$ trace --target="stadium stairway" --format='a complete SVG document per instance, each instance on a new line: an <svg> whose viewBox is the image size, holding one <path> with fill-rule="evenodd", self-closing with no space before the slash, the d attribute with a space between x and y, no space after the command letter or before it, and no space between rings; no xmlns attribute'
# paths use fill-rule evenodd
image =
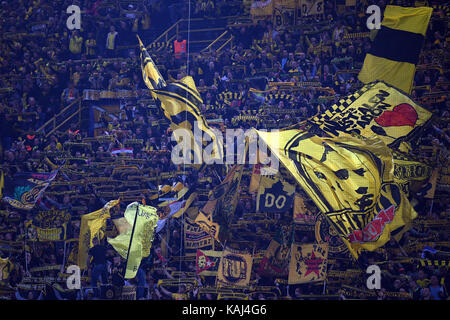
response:
<svg viewBox="0 0 450 320"><path fill-rule="evenodd" d="M195 18L190 20L186 19L180 19L149 44L146 48L151 52L157 52L168 47L172 48L177 35L180 33L183 39L189 40L189 53L199 53L209 48L213 45L219 47L229 40L231 36L227 31L229 25L234 23L243 17L229 16L224 17L211 19L212 18Z"/></svg>
<svg viewBox="0 0 450 320"><path fill-rule="evenodd" d="M178 33L182 34L183 39L187 39L189 33L189 41L190 45L189 50L190 54L196 54L210 50L219 50L226 46L233 43L233 37L229 31L229 27L244 20L248 20L247 16L227 16L219 18L195 18L190 20L186 19L181 19L167 29L147 46L147 50L154 53L167 48L173 51L173 43L176 38ZM70 124L73 120L77 120L78 124L83 126L89 116L86 112L86 108L83 105L81 97L64 108L59 113L49 120L41 127L37 131L48 137L57 130L67 130ZM138 47L137 43L136 45L119 47L118 50L136 47ZM149 40L144 38L143 42L148 44Z"/></svg>

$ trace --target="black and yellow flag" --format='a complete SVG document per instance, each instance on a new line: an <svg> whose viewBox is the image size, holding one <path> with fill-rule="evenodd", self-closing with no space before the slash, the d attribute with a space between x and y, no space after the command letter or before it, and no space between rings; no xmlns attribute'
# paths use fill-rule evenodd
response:
<svg viewBox="0 0 450 320"><path fill-rule="evenodd" d="M216 240L222 241L229 238L231 236L228 228L231 224L232 219L238 202L240 185L242 175L244 166L242 165L234 165L220 185L215 187L212 194L208 200L208 201L200 211L196 220L209 221L218 225L220 230L214 229L217 233ZM202 212L206 219L199 215Z"/></svg>
<svg viewBox="0 0 450 320"><path fill-rule="evenodd" d="M219 268L220 260L223 254L223 251L205 250L201 250L197 249L196 264L196 274L204 276L216 276Z"/></svg>
<svg viewBox="0 0 450 320"><path fill-rule="evenodd" d="M173 82L162 88L152 91L160 102L166 116L170 121L170 125L174 133L176 139L182 148L176 150L182 152L187 161L192 164L200 164L205 163L210 164L215 163L223 163L223 139L221 134L215 129L210 127L200 111L200 107L203 101L197 90L193 79L189 75L179 81ZM186 149L190 152L188 155Z"/></svg>
<svg viewBox="0 0 450 320"><path fill-rule="evenodd" d="M365 85L354 93L342 99L328 110L313 118L309 121L331 136L336 137L344 133L361 135L365 137L378 136L390 147L397 147L404 141L408 141L420 132L423 126L428 123L432 115L429 111L421 107L408 96L395 88L381 81L376 81Z"/></svg>
<svg viewBox="0 0 450 320"><path fill-rule="evenodd" d="M200 226L203 230L213 238L219 242L219 238L220 226L218 223L212 221L212 215L210 215L206 216L203 212L199 211L197 216L195 219L195 223Z"/></svg>
<svg viewBox="0 0 450 320"><path fill-rule="evenodd" d="M295 244L292 245L291 256L289 268L288 284L297 284L314 282L319 281L323 281L326 279L327 271L328 244L302 244L301 245Z"/></svg>
<svg viewBox="0 0 450 320"><path fill-rule="evenodd" d="M140 49L140 55L142 75L144 81L146 85L150 90L154 89L158 89L166 86L166 82L161 75L154 62L141 41L139 37L138 38ZM152 97L156 98L155 94L151 91Z"/></svg>
<svg viewBox="0 0 450 320"><path fill-rule="evenodd" d="M32 210L35 206L37 202L42 196L48 187L56 177L60 169L57 169L49 173L39 172L35 173L31 172L18 172L12 177L2 177L7 181L3 181L4 189L2 192L3 200L15 208L25 210Z"/></svg>
<svg viewBox="0 0 450 320"><path fill-rule="evenodd" d="M11 259L7 258L4 259L0 257L0 281L2 281L7 280L10 274L14 267L14 264L9 260Z"/></svg>
<svg viewBox="0 0 450 320"><path fill-rule="evenodd" d="M108 238L107 240L122 257L127 260L125 276L126 279L134 278L136 275L141 262L142 258L149 256L154 234L154 230L159 219L156 208L149 206L141 205L137 202L133 202L127 206L124 217L129 226L122 229L124 232L113 238Z"/></svg>
<svg viewBox="0 0 450 320"><path fill-rule="evenodd" d="M220 260L219 268L217 276L217 286L240 286L245 287L249 285L250 280L253 261L252 254L226 247Z"/></svg>
<svg viewBox="0 0 450 320"><path fill-rule="evenodd" d="M400 185L402 189L405 194L409 194L410 184L416 182L423 182L430 178L433 169L432 169L431 165L427 163L425 159L418 159L408 154L401 152L397 150L392 150L394 165L394 181Z"/></svg>
<svg viewBox="0 0 450 320"><path fill-rule="evenodd" d="M413 84L415 71L430 19L433 9L429 7L418 7L418 8L394 6L388 5L385 10L383 20L381 26L377 33L369 51L366 56L361 70L358 77L361 82L368 83L377 80L382 80L393 86L402 90L410 94Z"/></svg>
<svg viewBox="0 0 450 320"><path fill-rule="evenodd" d="M204 230L204 225L200 225L196 222L185 216L184 223L184 251L186 256L196 256L197 249L208 250L214 250L214 240L210 233Z"/></svg>
<svg viewBox="0 0 450 320"><path fill-rule="evenodd" d="M288 211L292 208L295 190L295 186L292 185L282 179L281 179L279 175L273 176L262 176L259 185L256 207L256 212L283 212Z"/></svg>
<svg viewBox="0 0 450 320"><path fill-rule="evenodd" d="M78 251L78 266L82 269L86 269L87 265L88 250L93 246L93 240L96 236L100 239L104 238L104 233L106 226L106 221L110 216L110 210L114 207L119 204L120 200L112 200L105 204L103 208L82 216L81 217Z"/></svg>
<svg viewBox="0 0 450 320"><path fill-rule="evenodd" d="M167 84L164 80L153 61L138 36L141 53L141 66L143 79L147 86L151 91L152 96L161 103L165 115L170 121L171 128L179 145L184 148L176 150L183 153L184 163L197 164L208 163L223 163L223 145L222 136L217 134L216 130L210 127L200 111L200 107L203 101L196 87L193 78L188 76L180 80ZM205 153L202 151L205 147Z"/></svg>
<svg viewBox="0 0 450 320"><path fill-rule="evenodd" d="M266 250L263 258L259 266L258 273L276 277L278 278L287 276L289 272L289 264L291 253L292 245L294 241L295 237L295 230L292 224L289 226L280 226L276 234L269 244L268 248Z"/></svg>
<svg viewBox="0 0 450 320"><path fill-rule="evenodd" d="M389 241L391 233L409 223L417 215L399 186L394 182L392 155L389 148L377 137L359 139L348 135L344 135L334 138L327 138L319 137L312 133L300 130L284 130L286 131L270 132L257 131L260 138L264 140L275 156L279 159L317 206L331 222L354 256L358 258L358 251L364 249L372 251Z"/></svg>
<svg viewBox="0 0 450 320"><path fill-rule="evenodd" d="M300 195L296 194L294 198L293 215L293 222L299 224L311 225L315 225L316 221L316 215L312 213L306 205L305 203L305 199Z"/></svg>

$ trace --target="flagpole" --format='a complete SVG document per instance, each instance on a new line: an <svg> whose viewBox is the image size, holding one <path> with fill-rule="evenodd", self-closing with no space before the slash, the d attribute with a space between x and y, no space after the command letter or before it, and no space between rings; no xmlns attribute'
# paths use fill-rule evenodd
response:
<svg viewBox="0 0 450 320"><path fill-rule="evenodd" d="M139 204L138 202L136 210L135 217L132 229L132 233L131 233L129 245L126 259L125 264L124 274L123 276L125 280L125 275L126 273L128 260L131 247L133 237L135 229L137 218L138 216Z"/></svg>

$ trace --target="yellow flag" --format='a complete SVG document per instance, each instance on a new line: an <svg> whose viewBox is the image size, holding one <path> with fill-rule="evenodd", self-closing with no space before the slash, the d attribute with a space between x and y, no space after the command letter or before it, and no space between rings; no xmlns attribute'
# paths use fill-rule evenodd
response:
<svg viewBox="0 0 450 320"><path fill-rule="evenodd" d="M193 193L190 193L187 200L183 201L180 209L173 214L174 219L175 218L178 218L182 216L190 207L193 202L197 199L197 193L195 192L191 192Z"/></svg>
<svg viewBox="0 0 450 320"><path fill-rule="evenodd" d="M96 237L100 239L104 237L104 230L106 226L106 221L110 216L110 209L115 206L119 204L119 200L112 200L107 203L103 208L85 215L81 217L80 233L79 237L78 254L78 265L82 270L87 268L86 262L87 263L88 250L93 246L92 240Z"/></svg>
<svg viewBox="0 0 450 320"><path fill-rule="evenodd" d="M249 193L254 193L258 192L259 184L259 183L261 179L261 169L262 165L260 164L254 164L253 167L251 179L249 187Z"/></svg>
<svg viewBox="0 0 450 320"><path fill-rule="evenodd" d="M219 241L219 234L220 228L219 224L212 221L212 217L211 215L207 216L203 213L200 210L199 212L196 218L195 217L195 222L208 234L216 240Z"/></svg>
<svg viewBox="0 0 450 320"><path fill-rule="evenodd" d="M432 114L427 110L423 108L416 103L408 96L383 82L378 81L365 85L361 89L339 101L339 102L323 113L310 119L310 121L328 134L335 137L344 133L353 134L357 134L366 137L377 135L390 147L395 148L399 146L402 142L410 139L421 132L422 128L431 118Z"/></svg>
<svg viewBox="0 0 450 320"><path fill-rule="evenodd" d="M233 286L242 286L244 287L249 285L250 280L253 261L252 255L241 251L229 248L226 248L223 252L219 265L219 268L217 276L217 285L220 286L228 285Z"/></svg>
<svg viewBox="0 0 450 320"><path fill-rule="evenodd" d="M431 177L428 184L427 183L427 188L429 185L429 190L428 188L427 192L424 197L425 198L431 199L434 198L435 190L436 190L436 186L438 179L439 174L439 170L437 169L438 168L434 169Z"/></svg>
<svg viewBox="0 0 450 320"><path fill-rule="evenodd" d="M302 244L301 245L295 244L292 245L291 256L289 268L288 284L297 284L321 281L326 280L327 270L328 244Z"/></svg>
<svg viewBox="0 0 450 320"><path fill-rule="evenodd" d="M260 137L288 170L321 211L327 216L356 259L360 249L374 250L389 241L391 233L414 219L417 215L399 186L394 182L392 154L382 140L376 137L359 139L346 135L333 138L318 137L312 133L300 130L287 130L276 132L269 132L257 131Z"/></svg>
<svg viewBox="0 0 450 320"><path fill-rule="evenodd" d="M204 214L208 221L214 221L221 228L216 230L218 238L215 238L219 241L224 241L231 238L231 233L229 229L239 198L240 184L244 166L242 165L234 165L220 185L216 186L213 191L212 195L200 211L200 212ZM201 219L200 213L198 218Z"/></svg>
<svg viewBox="0 0 450 320"><path fill-rule="evenodd" d="M141 261L143 257L147 257L150 253L151 246L154 235L154 228L156 227L158 219L157 209L153 207L141 205L137 202L133 202L127 206L124 216L131 228L126 229L125 233L120 234L114 238L107 238L108 241L121 256L127 260L125 278L128 279L135 277Z"/></svg>
<svg viewBox="0 0 450 320"><path fill-rule="evenodd" d="M407 93L411 93L413 84L415 71L433 9L428 7L424 7L412 8L388 5L385 10L381 28L377 33L369 51L366 56L361 70L358 77L363 83L367 83L377 80L382 80L393 86L402 90Z"/></svg>
<svg viewBox="0 0 450 320"><path fill-rule="evenodd" d="M11 271L12 271L14 266L12 262L7 258L4 259L0 257L0 281L7 280Z"/></svg>
<svg viewBox="0 0 450 320"><path fill-rule="evenodd" d="M262 176L259 185L256 207L256 212L284 212L289 210L292 208L293 202L294 197L295 187L282 179L278 174L274 176Z"/></svg>
<svg viewBox="0 0 450 320"><path fill-rule="evenodd" d="M120 217L122 218L114 219L113 222L114 224L119 233L120 234L124 233L129 229L132 227L124 217Z"/></svg>
<svg viewBox="0 0 450 320"><path fill-rule="evenodd" d="M203 101L191 76L187 76L178 81L173 82L157 90L152 91L160 102L165 115L170 121L170 125L174 133L175 138L179 145L178 152L184 151L183 155L185 158L183 163L195 164L210 163L217 161L217 163L223 163L223 139L221 134L217 130L210 127L200 111Z"/></svg>
<svg viewBox="0 0 450 320"><path fill-rule="evenodd" d="M305 203L305 199L301 196L297 194L296 193L294 200L293 217L293 221L294 223L303 224L313 225L315 224L316 216L306 207Z"/></svg>
<svg viewBox="0 0 450 320"><path fill-rule="evenodd" d="M143 79L146 85L150 89L157 89L166 86L166 83L164 79L161 75L154 62L147 51L139 37L137 37L139 42L140 50L141 67ZM153 92L151 92L152 95L155 99L156 97Z"/></svg>

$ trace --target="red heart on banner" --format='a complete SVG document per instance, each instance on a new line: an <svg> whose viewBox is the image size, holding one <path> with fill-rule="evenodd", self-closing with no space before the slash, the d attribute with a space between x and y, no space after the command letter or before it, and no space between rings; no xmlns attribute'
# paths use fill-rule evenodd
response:
<svg viewBox="0 0 450 320"><path fill-rule="evenodd" d="M384 111L381 116L374 120L377 124L383 127L398 126L404 126L408 125L409 126L414 127L418 118L418 115L416 111L411 105L406 103L402 103L394 107L392 111Z"/></svg>
<svg viewBox="0 0 450 320"><path fill-rule="evenodd" d="M29 140L33 140L35 137L35 135L28 135L26 136Z"/></svg>

